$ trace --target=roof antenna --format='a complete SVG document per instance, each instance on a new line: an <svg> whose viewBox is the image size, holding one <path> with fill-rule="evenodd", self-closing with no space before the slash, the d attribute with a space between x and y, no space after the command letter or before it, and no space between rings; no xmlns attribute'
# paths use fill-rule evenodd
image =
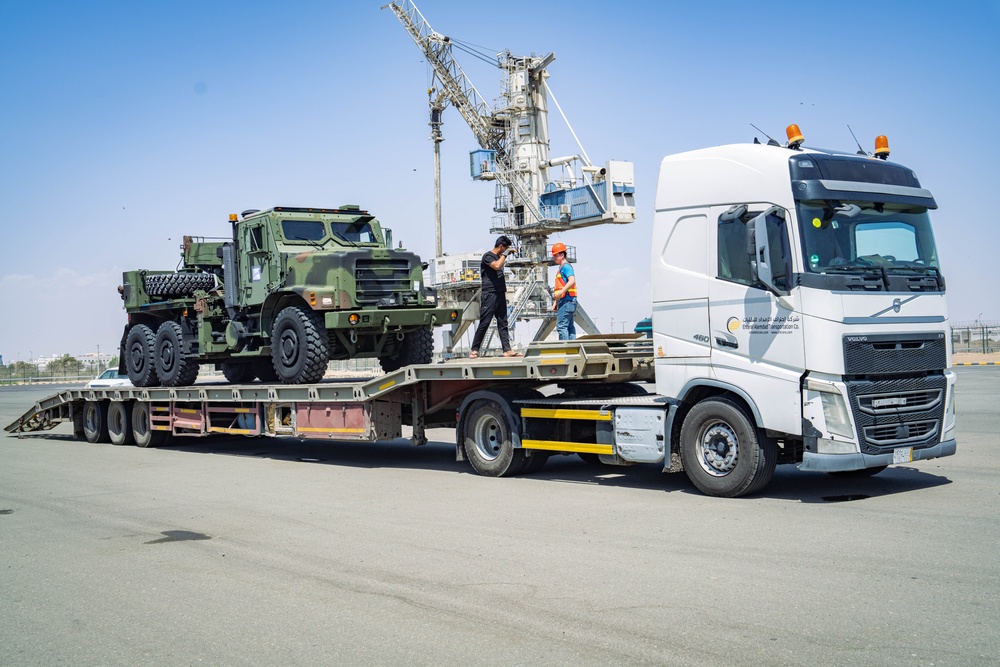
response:
<svg viewBox="0 0 1000 667"><path fill-rule="evenodd" d="M769 141L768 140L767 146L780 146L780 143L775 140L769 135L765 132L758 128L752 123L750 123L751 127L752 127L760 133L767 137Z"/></svg>
<svg viewBox="0 0 1000 667"><path fill-rule="evenodd" d="M858 147L857 155L866 156L866 157L871 155L865 151L862 147L859 141L858 141L849 124L847 126Z"/></svg>

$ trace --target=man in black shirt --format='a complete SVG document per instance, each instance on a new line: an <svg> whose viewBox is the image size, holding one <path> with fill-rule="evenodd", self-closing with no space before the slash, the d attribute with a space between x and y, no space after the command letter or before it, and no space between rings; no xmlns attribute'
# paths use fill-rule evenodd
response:
<svg viewBox="0 0 1000 667"><path fill-rule="evenodd" d="M482 283L480 317L471 348L470 358L478 358L479 350L493 318L496 318L498 332L505 357L522 356L511 350L508 327L505 277L503 267L509 255L516 252L509 237L504 235L497 238L494 248L483 255L481 266Z"/></svg>

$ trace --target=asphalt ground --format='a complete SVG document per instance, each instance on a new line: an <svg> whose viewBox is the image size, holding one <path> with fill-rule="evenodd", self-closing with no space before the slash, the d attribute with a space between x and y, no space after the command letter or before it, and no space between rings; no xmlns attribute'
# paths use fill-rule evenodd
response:
<svg viewBox="0 0 1000 667"><path fill-rule="evenodd" d="M483 478L454 460L454 432L433 430L428 446L414 448L406 441L361 445L227 437L184 440L158 450L74 442L68 424L46 434L19 439L0 433L0 665L316 665L320 664L495 665L995 665L1000 654L1000 455L1000 367L958 368L959 449L956 456L890 469L871 479L846 480L781 466L762 495L734 500L701 496L682 475L663 475L657 466L593 467L572 456L554 457L538 475L506 479ZM54 387L0 388L0 421L4 426Z"/></svg>

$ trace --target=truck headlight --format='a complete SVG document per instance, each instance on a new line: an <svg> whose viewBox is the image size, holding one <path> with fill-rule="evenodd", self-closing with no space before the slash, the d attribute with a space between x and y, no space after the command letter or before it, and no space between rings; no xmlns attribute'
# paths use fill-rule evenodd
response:
<svg viewBox="0 0 1000 667"><path fill-rule="evenodd" d="M806 386L807 390L817 392L821 401L825 421L826 433L840 436L852 440L854 436L853 428L843 395L834 384L808 378ZM851 443L852 451L855 451L853 443Z"/></svg>
<svg viewBox="0 0 1000 667"><path fill-rule="evenodd" d="M823 454L850 454L855 453L859 450L855 442L836 441L826 438L817 438L817 452Z"/></svg>
<svg viewBox="0 0 1000 667"><path fill-rule="evenodd" d="M955 386L951 385L948 389L948 398L944 418L944 424L942 441L946 441L956 439L957 435L957 411L955 393Z"/></svg>

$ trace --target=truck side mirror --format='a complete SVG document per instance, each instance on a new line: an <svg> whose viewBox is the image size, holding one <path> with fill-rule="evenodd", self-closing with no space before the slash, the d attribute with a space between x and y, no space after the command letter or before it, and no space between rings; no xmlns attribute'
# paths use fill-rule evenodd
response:
<svg viewBox="0 0 1000 667"><path fill-rule="evenodd" d="M773 206L751 220L747 224L747 249L750 259L751 275L753 279L762 283L771 291L777 295L784 292L776 286L773 276L773 268L770 264L771 253L767 228L767 217L774 217L785 220L785 211L781 207Z"/></svg>

